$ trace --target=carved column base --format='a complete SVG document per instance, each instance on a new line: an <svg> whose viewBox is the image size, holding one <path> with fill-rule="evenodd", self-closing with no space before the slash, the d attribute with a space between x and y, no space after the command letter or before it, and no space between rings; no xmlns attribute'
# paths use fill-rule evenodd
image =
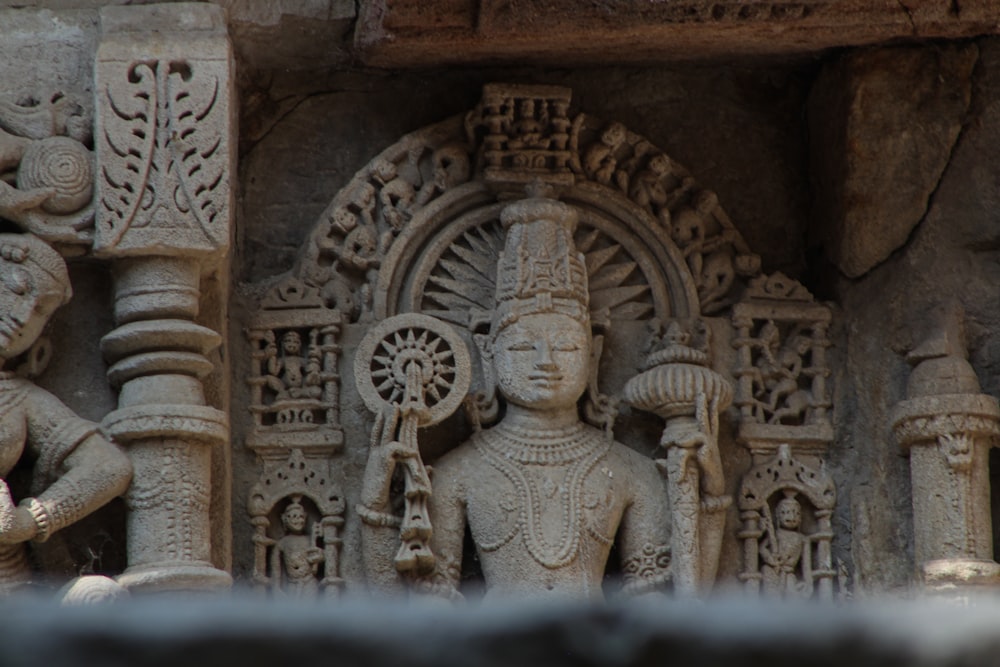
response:
<svg viewBox="0 0 1000 667"><path fill-rule="evenodd" d="M227 573L214 567L210 563L174 562L159 563L128 568L128 570L117 578L117 582L127 589L146 593L187 591L208 592L226 590L232 586L232 577Z"/></svg>
<svg viewBox="0 0 1000 667"><path fill-rule="evenodd" d="M992 560L970 559L956 559L929 560L921 565L921 574L925 591L934 596L952 597L969 594L994 592L1000 581L1000 564Z"/></svg>

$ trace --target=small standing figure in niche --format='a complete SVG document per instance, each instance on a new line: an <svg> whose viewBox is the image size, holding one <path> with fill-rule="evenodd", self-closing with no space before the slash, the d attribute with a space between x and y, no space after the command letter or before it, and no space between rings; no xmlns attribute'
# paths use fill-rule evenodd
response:
<svg viewBox="0 0 1000 667"><path fill-rule="evenodd" d="M267 386L276 393L276 399L319 398L322 392L320 374L320 360L315 338L317 333L313 331L308 357L301 356L301 335L295 331L288 331L282 336L281 355L279 356L274 332L269 331L265 336L266 345L265 350L268 375L266 379Z"/></svg>
<svg viewBox="0 0 1000 667"><path fill-rule="evenodd" d="M324 559L323 551L318 545L317 529L320 524L314 524L312 531L307 531L308 516L299 496L294 496L281 515L285 535L276 542L271 555L271 565L272 587L275 591L289 597L302 599L318 597L319 592L318 573L320 564Z"/></svg>
<svg viewBox="0 0 1000 667"><path fill-rule="evenodd" d="M758 551L764 563L762 569L763 589L766 594L788 597L812 597L812 584L811 541L809 536L803 534L800 529L802 517L801 505L792 490L785 490L785 497L776 505L777 521L776 527L766 504L764 520L765 536Z"/></svg>
<svg viewBox="0 0 1000 667"><path fill-rule="evenodd" d="M30 494L15 507L5 482L0 479L0 593L31 580L25 541L45 541L52 533L79 520L126 491L133 471L126 455L99 433L98 425L80 418L57 398L18 374L20 369L32 366L33 349L54 310L71 299L72 292L66 266L60 254L33 235L0 234L0 359L4 363L0 373L0 478L4 479L24 456L35 459Z"/></svg>

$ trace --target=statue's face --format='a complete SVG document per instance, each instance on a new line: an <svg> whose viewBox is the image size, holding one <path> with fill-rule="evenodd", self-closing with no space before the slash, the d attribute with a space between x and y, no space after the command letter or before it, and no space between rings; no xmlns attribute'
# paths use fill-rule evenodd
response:
<svg viewBox="0 0 1000 667"><path fill-rule="evenodd" d="M299 336L296 332L289 332L284 335L282 340L284 351L289 354L298 354L301 349L301 340Z"/></svg>
<svg viewBox="0 0 1000 667"><path fill-rule="evenodd" d="M291 532L300 533L304 531L306 526L306 516L305 511L297 507L292 507L285 511L282 517L285 529Z"/></svg>
<svg viewBox="0 0 1000 667"><path fill-rule="evenodd" d="M780 526L785 529L795 530L801 525L801 510L799 504L792 501L788 503L780 503L778 508L778 517Z"/></svg>
<svg viewBox="0 0 1000 667"><path fill-rule="evenodd" d="M11 359L27 351L39 337L52 314L61 303L61 286L41 270L32 271L27 265L0 260L0 359Z"/></svg>
<svg viewBox="0 0 1000 667"><path fill-rule="evenodd" d="M499 332L494 344L493 357L499 390L509 403L536 409L550 409L574 406L587 387L591 340L589 330L584 324L564 314L546 313L525 315Z"/></svg>

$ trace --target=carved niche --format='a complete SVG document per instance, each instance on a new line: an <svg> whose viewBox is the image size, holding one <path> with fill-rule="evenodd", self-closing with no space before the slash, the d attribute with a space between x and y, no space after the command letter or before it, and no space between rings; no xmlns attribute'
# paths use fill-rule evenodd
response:
<svg viewBox="0 0 1000 667"><path fill-rule="evenodd" d="M713 193L698 186L688 171L648 141L623 126L573 112L570 90L549 86L490 84L474 110L404 137L372 160L340 191L320 217L294 269L268 283L248 331L248 387L253 418L245 442L261 455L262 483L293 448L307 466L326 461L347 498L342 570L347 586L459 596L463 527L470 524L488 592L515 593L526 588L600 597L603 568L613 542L623 549L622 576L626 593L672 588L681 595L704 595L714 584L722 541L737 539L725 512L737 484L724 478L719 457L720 422L736 388L742 429L775 418L769 400L789 395L728 369L720 348L735 336L723 314L734 308L750 308L746 338L759 342L765 321L778 328L779 343L805 330L812 342L793 378L797 389L821 364L828 310L796 291L794 315L753 310L783 278L767 278ZM260 528L267 512L273 528L281 503L252 504L259 582L276 575L268 555L279 537ZM800 428L828 422L829 401L815 380L807 411L796 414ZM553 355L545 379L516 378L520 354ZM664 458L656 463L634 450L649 451L649 419L640 409L660 415ZM524 383L541 382L558 394L570 374L577 383L558 399L525 398ZM644 518L594 527L616 502ZM337 440L325 399L342 404L343 450ZM757 369L762 342L748 343L747 365ZM339 340L344 350L327 365L323 346ZM355 372L341 384L335 379L337 363ZM367 459L363 481L354 474L358 454ZM541 420L519 421L526 403ZM282 498L309 495L289 485ZM621 412L623 398L639 410Z"/></svg>
<svg viewBox="0 0 1000 667"><path fill-rule="evenodd" d="M253 423L245 443L259 455L264 467L260 477L251 490L247 506L254 529L254 585L275 595L302 598L339 594L344 582L340 576L341 530L344 523L345 500L343 492L330 475L330 456L342 450L344 438L340 423L339 335L343 319L339 311L326 308L316 288L306 287L294 279L278 283L262 300L260 309L247 331L251 346L249 362L250 411Z"/></svg>

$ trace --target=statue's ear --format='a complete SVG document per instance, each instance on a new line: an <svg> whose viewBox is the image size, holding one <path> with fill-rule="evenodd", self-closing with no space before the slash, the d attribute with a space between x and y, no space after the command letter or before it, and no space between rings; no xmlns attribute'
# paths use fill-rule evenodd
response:
<svg viewBox="0 0 1000 667"><path fill-rule="evenodd" d="M594 335L592 338L589 363L589 379L588 386L593 396L598 395L597 386L600 360L603 352L604 340L604 335Z"/></svg>
<svg viewBox="0 0 1000 667"><path fill-rule="evenodd" d="M469 419L475 431L481 430L482 425L493 423L499 415L499 405L497 397L497 388L491 343L491 336L487 334L473 334L473 339L480 353L480 357L483 381L482 390L472 394L465 400L465 405Z"/></svg>

